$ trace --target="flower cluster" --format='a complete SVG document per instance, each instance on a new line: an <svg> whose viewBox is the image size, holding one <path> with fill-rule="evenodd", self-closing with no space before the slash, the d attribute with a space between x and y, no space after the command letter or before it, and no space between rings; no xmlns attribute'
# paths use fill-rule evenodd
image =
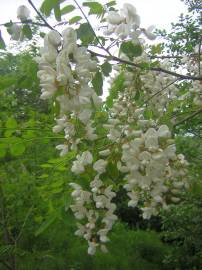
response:
<svg viewBox="0 0 202 270"><path fill-rule="evenodd" d="M109 11L106 20L108 23L108 27L106 31L105 32L106 35L116 34L119 38L123 40L127 38L131 39L134 42L139 44L140 40L139 36L143 33L147 36L146 37L152 40L156 38L157 37L153 34L154 26L151 26L147 29L140 28L140 17L137 13L136 8L132 5L128 3L125 3L119 13L115 11Z"/></svg>
<svg viewBox="0 0 202 270"><path fill-rule="evenodd" d="M176 154L176 148L168 126L159 124L158 118L163 114L169 101L176 98L178 89L174 85L172 76L150 71L130 71L125 68L121 71L124 76L124 86L118 97L113 103L113 107L108 111L109 119L101 126L104 136L101 152L96 147L96 143L91 143L99 138L94 119L95 110L101 104L101 100L96 94L91 85L92 78L97 69L97 62L92 59L86 48L77 45L77 35L75 29L67 28L60 34L52 29L44 38L44 45L40 52L41 56L36 59L39 65L38 75L42 89L41 99L53 99L59 108L59 114L53 129L54 133L64 132L64 143L55 146L60 152L60 156L64 156L73 149L77 154L75 159L70 165L70 169L75 179L90 179L84 189L79 183L71 183L73 201L71 208L78 221L77 225L78 229L75 234L82 237L88 241L88 253L93 255L98 247L103 251L107 251L105 243L109 241L108 234L117 218L115 214L116 206L113 202L116 193L112 191L113 185L106 185L110 163L114 156L113 165L130 199L128 205L134 208L138 203L143 212L143 218L148 219L159 212L159 208L167 208L169 203L178 202L180 191L187 186L185 177L187 163L182 154ZM140 43L140 34L144 33L148 38L153 39L152 27L147 30L140 28L140 19L134 7L129 4L124 4L120 12L110 11L107 17L108 27L107 34L114 33L121 39L129 38L134 42ZM141 104L145 97L152 97L150 103L151 113L155 112L158 117L146 117L146 104ZM135 58L134 61L148 62L147 54L143 53L139 58ZM88 150L89 145L93 146L92 151ZM138 94L140 98L137 103Z"/></svg>
<svg viewBox="0 0 202 270"><path fill-rule="evenodd" d="M127 182L124 186L130 199L128 205L134 208L139 202L143 213L143 218L148 219L153 215L158 214L160 208L167 208L169 203L175 202L179 202L179 195L183 189L187 188L186 174L187 170L186 168L188 164L185 160L182 154L176 154L176 149L174 141L171 137L171 133L167 125L160 125L158 128L158 123L151 119L145 119L144 115L145 107L138 107L133 99L137 92L133 84L131 87L132 79L132 74L126 72L125 75L127 87L124 92L120 94L110 111L111 118L105 126L108 130L108 139L121 147L121 157L117 164L117 168L123 175L123 179Z"/></svg>
<svg viewBox="0 0 202 270"><path fill-rule="evenodd" d="M107 252L107 247L106 249L105 243L109 241L109 238L107 236L108 232L111 230L114 223L117 219L117 217L114 213L116 205L110 201L115 197L115 193L112 190L112 186L105 187L104 183L100 179L98 174L90 184L90 191L83 190L81 186L75 183L70 184L73 189L72 196L74 200L74 204L70 206L74 214L76 219L81 220L81 222L77 224L78 229L75 234L82 237L88 241L88 254L94 255L98 246L103 252Z"/></svg>
<svg viewBox="0 0 202 270"><path fill-rule="evenodd" d="M82 129L83 138L90 140L95 140L97 137L93 124L92 115L93 111L92 106L92 101L96 107L101 104L101 100L90 86L90 82L92 78L92 73L96 71L97 64L91 57L86 48L80 47L76 44L77 38L76 31L71 28L67 28L62 33L62 38L57 31L51 31L44 37L44 47L40 50L41 56L37 60L40 68L38 75L42 89L41 99L51 99L56 93L57 95L56 101L59 103L60 111L60 118L56 119L57 124L53 128L53 132L59 132L64 131L66 140L64 144L58 145L56 149L61 150L60 155L62 156L66 154L69 149L75 149L78 144L81 143L81 138L76 133L76 128L78 124Z"/></svg>
<svg viewBox="0 0 202 270"><path fill-rule="evenodd" d="M11 35L11 39L18 41L18 40L22 41L24 36L23 32L23 28L22 26L15 23L9 27L9 32ZM30 16L30 11L26 6L22 5L18 7L17 12L17 18L23 22L24 21L28 20Z"/></svg>
<svg viewBox="0 0 202 270"><path fill-rule="evenodd" d="M185 179L187 162L184 160L184 156L182 154L176 155L176 148L174 142L171 138L171 134L168 127L165 125L161 125L158 129L150 128L144 133L140 132L138 136L122 145L122 154L121 161L118 167L121 172L126 173L125 178L127 183L123 186L127 191L130 199L127 205L134 207L140 202L144 202L141 208L143 212L143 218L148 219L153 215L157 214L160 208L167 208L168 203L180 201L178 197L181 191L186 185Z"/></svg>

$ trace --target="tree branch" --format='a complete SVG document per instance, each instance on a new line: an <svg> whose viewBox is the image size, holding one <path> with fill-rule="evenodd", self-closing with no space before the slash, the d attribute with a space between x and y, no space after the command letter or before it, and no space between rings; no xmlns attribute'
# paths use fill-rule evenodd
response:
<svg viewBox="0 0 202 270"><path fill-rule="evenodd" d="M202 108L198 110L193 113L187 117L178 122L179 123L174 124L174 128L175 127L182 124L187 121L191 119L197 115L201 113L202 113Z"/></svg>
<svg viewBox="0 0 202 270"><path fill-rule="evenodd" d="M194 77L196 76L187 75L183 75L172 71L166 70L162 68L154 67L149 68L149 70L156 71L156 72L160 72L174 76L181 79L196 80L202 80L202 76ZM101 57L109 60L114 61L136 67L141 69L142 68L141 65L135 63L119 58L115 56L109 56L94 52L90 50L88 50L88 52L95 56Z"/></svg>
<svg viewBox="0 0 202 270"><path fill-rule="evenodd" d="M40 23L34 22L31 20L25 20L27 21L13 22L11 23L14 24L28 24L37 25L43 27L47 27L47 25ZM2 23L4 24L0 24L0 26L5 26L5 28L7 23Z"/></svg>
<svg viewBox="0 0 202 270"><path fill-rule="evenodd" d="M42 15L35 6L31 0L28 0L29 3L38 15L44 23L45 25L43 26L45 26L52 30L55 30L44 18Z"/></svg>
<svg viewBox="0 0 202 270"><path fill-rule="evenodd" d="M108 54L109 55L105 55L98 53L94 52L88 49L88 52L92 55L104 58L109 60L114 61L132 66L136 67L137 68L142 68L141 65L122 59L112 55L111 54L102 44L96 34L89 21L87 17L78 3L77 0L73 0L82 13L84 17L88 23L92 30L97 40L102 47ZM171 71L163 69L163 68L154 67L149 69L150 70L158 72L160 72L174 76L181 79L196 80L202 80L202 76L195 77L195 76L188 75L184 75ZM28 0L28 1L33 8L44 23L45 25L43 26L45 26L52 30L55 30L44 18L41 14L37 9L31 0Z"/></svg>
<svg viewBox="0 0 202 270"><path fill-rule="evenodd" d="M78 0L73 0L83 15L85 19L89 25L95 37L102 48L104 50L111 56L112 56L110 52L105 48L96 34L90 22L84 12L81 7L77 1Z"/></svg>
<svg viewBox="0 0 202 270"><path fill-rule="evenodd" d="M145 103L147 104L150 100L163 91L173 84L179 80L180 79L175 79L175 80L165 86L160 90L155 93L146 100Z"/></svg>

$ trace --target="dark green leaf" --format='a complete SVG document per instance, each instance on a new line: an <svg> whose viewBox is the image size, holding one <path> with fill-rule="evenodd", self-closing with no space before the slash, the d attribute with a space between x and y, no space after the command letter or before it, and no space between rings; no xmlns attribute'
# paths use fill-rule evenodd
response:
<svg viewBox="0 0 202 270"><path fill-rule="evenodd" d="M35 233L36 238L38 236L48 229L55 221L57 219L57 215L56 214L52 214L54 215L49 216L41 225L37 231Z"/></svg>
<svg viewBox="0 0 202 270"><path fill-rule="evenodd" d="M32 31L29 25L24 25L23 28L23 32L26 38L27 37L28 39L32 39Z"/></svg>
<svg viewBox="0 0 202 270"><path fill-rule="evenodd" d="M7 146L4 144L0 144L0 158L4 157L6 154L6 150Z"/></svg>
<svg viewBox="0 0 202 270"><path fill-rule="evenodd" d="M97 71L92 81L92 85L93 85L95 91L99 96L103 94L103 88L102 90L103 86L103 82L102 73L99 71Z"/></svg>
<svg viewBox="0 0 202 270"><path fill-rule="evenodd" d="M105 63L101 65L101 67L102 71L105 76L109 76L109 74L110 74L112 70L112 66L109 62L105 62Z"/></svg>
<svg viewBox="0 0 202 270"><path fill-rule="evenodd" d="M93 41L94 39L94 34L89 23L84 23L83 25L82 23L77 31L78 38L82 41L83 45L87 45Z"/></svg>
<svg viewBox="0 0 202 270"><path fill-rule="evenodd" d="M124 53L131 59L134 57L140 56L142 54L143 50L141 45L139 44L134 44L130 41L126 41L128 42L124 42L121 44L120 51Z"/></svg>
<svg viewBox="0 0 202 270"><path fill-rule="evenodd" d="M61 21L61 14L60 5L59 1L56 2L59 2L55 4L54 9L54 14L57 21Z"/></svg>
<svg viewBox="0 0 202 270"><path fill-rule="evenodd" d="M89 14L95 14L99 15L103 13L104 10L102 5L100 3L96 2L85 2L84 1L83 6L86 6L90 8Z"/></svg>
<svg viewBox="0 0 202 270"><path fill-rule="evenodd" d="M106 6L109 7L116 5L116 1L111 1L107 3Z"/></svg>
<svg viewBox="0 0 202 270"><path fill-rule="evenodd" d="M0 33L0 49L5 49L6 47L6 45L1 35L1 30Z"/></svg>

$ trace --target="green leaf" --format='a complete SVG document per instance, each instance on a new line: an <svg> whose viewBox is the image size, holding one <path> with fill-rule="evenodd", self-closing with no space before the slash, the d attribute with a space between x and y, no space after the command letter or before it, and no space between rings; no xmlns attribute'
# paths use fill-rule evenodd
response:
<svg viewBox="0 0 202 270"><path fill-rule="evenodd" d="M55 4L53 0L44 0L42 4L40 9L42 13L43 13L47 16L50 16L51 12L51 11L54 7Z"/></svg>
<svg viewBox="0 0 202 270"><path fill-rule="evenodd" d="M1 76L0 79L0 88L1 90L9 87L15 84L16 82L16 76L8 75L4 75L6 76Z"/></svg>
<svg viewBox="0 0 202 270"><path fill-rule="evenodd" d="M75 8L73 5L67 5L69 6L65 6L65 7L61 9L61 15L63 15L71 12L76 9Z"/></svg>
<svg viewBox="0 0 202 270"><path fill-rule="evenodd" d="M105 63L101 65L101 67L102 71L105 76L109 76L109 74L110 74L112 70L112 66L109 62L105 62Z"/></svg>
<svg viewBox="0 0 202 270"><path fill-rule="evenodd" d="M6 123L6 128L11 129L16 129L18 125L17 124L16 120L13 118L9 118Z"/></svg>
<svg viewBox="0 0 202 270"><path fill-rule="evenodd" d="M69 24L72 25L70 24L74 24L81 20L83 18L80 16L76 16L74 17L69 20Z"/></svg>
<svg viewBox="0 0 202 270"><path fill-rule="evenodd" d="M24 25L23 28L23 32L26 38L27 37L28 39L32 39L32 31L29 25Z"/></svg>
<svg viewBox="0 0 202 270"><path fill-rule="evenodd" d="M94 39L94 34L89 23L83 23L85 24L81 24L77 31L78 38L82 41L83 45L87 45L93 41Z"/></svg>
<svg viewBox="0 0 202 270"><path fill-rule="evenodd" d="M99 71L97 71L92 81L92 84L96 93L99 95L102 95L103 93L103 88L102 90L103 86L103 82L102 73Z"/></svg>
<svg viewBox="0 0 202 270"><path fill-rule="evenodd" d="M90 8L89 15L91 14L95 14L100 15L102 14L104 10L102 5L100 3L96 2L85 2L84 1L83 6L86 6Z"/></svg>
<svg viewBox="0 0 202 270"><path fill-rule="evenodd" d="M54 10L54 14L57 21L61 21L60 1L61 2L62 1L58 0L44 0L42 4L40 9L42 13L44 13L47 17L50 16L52 10Z"/></svg>
<svg viewBox="0 0 202 270"><path fill-rule="evenodd" d="M53 214L46 219L41 225L37 231L35 233L36 238L38 236L48 229L56 220L57 219L57 215L53 213Z"/></svg>
<svg viewBox="0 0 202 270"><path fill-rule="evenodd" d="M128 42L124 42L121 44L120 51L124 53L131 59L134 57L140 56L142 54L143 50L141 45L139 44L134 45L131 41L126 41Z"/></svg>
<svg viewBox="0 0 202 270"><path fill-rule="evenodd" d="M116 1L111 1L107 3L106 6L109 7L116 5Z"/></svg>
<svg viewBox="0 0 202 270"><path fill-rule="evenodd" d="M4 144L0 144L0 158L4 157L6 154L6 150L7 146Z"/></svg>
<svg viewBox="0 0 202 270"><path fill-rule="evenodd" d="M25 147L24 143L22 139L17 137L13 137L10 139L12 139L10 144L9 146L11 155L16 156L22 155L24 152L26 148Z"/></svg>
<svg viewBox="0 0 202 270"><path fill-rule="evenodd" d="M54 14L57 21L61 21L61 17L60 4L58 0L54 7Z"/></svg>
<svg viewBox="0 0 202 270"><path fill-rule="evenodd" d="M1 30L0 33L0 49L5 49L6 47L6 45L1 35Z"/></svg>
<svg viewBox="0 0 202 270"><path fill-rule="evenodd" d="M124 88L124 84L125 78L123 73L122 73L117 76L117 77L114 81L112 86L110 90L110 95L107 97L106 104L110 109L113 105L113 100L117 98L118 97L118 93L122 91L123 91Z"/></svg>

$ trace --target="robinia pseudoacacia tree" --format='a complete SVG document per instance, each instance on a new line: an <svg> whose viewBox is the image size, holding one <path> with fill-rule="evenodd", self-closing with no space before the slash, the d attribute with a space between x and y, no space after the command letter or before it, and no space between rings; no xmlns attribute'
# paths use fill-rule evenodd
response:
<svg viewBox="0 0 202 270"><path fill-rule="evenodd" d="M33 27L37 27L37 31L43 27L48 29L44 37L43 47L39 51L39 56L35 58L38 64L38 75L41 87L41 99L48 100L56 110L53 132L63 134L65 139L56 147L61 157L65 157L69 170L68 175L70 203L70 207L77 221L77 229L75 234L87 240L88 244L88 253L93 255L99 247L103 252L107 251L106 244L109 240L109 233L117 219L115 199L116 193L121 187L126 190L128 197L128 207L139 207L142 211L143 219L149 219L153 215L157 215L161 209L168 209L171 204L179 202L181 195L189 187L188 174L188 163L182 154L176 152L175 140L173 130L176 125L181 124L166 117L172 112L181 112L184 107L190 106L194 107L194 112L180 122L187 121L192 117L202 112L201 40L195 47L195 54L180 55L182 66L178 69L167 60L171 57L162 56L162 44L149 45L148 41L156 38L153 25L147 29L141 26L140 18L134 6L125 3L121 9L117 10L115 1L106 1L104 5L97 2L88 2L72 0L71 4L66 5L66 1L44 0L39 11L32 1L28 0L31 8L35 10L38 17L34 19L30 18L30 10L25 6L20 6L17 11L18 22L11 22L5 25L14 40L32 39ZM109 85L109 93L105 102L101 97L103 85L110 74ZM52 17L52 10L58 23L54 26L47 21L47 17ZM1 38L1 48L5 44ZM92 22L96 21L96 28ZM68 14L74 13L73 17Z"/></svg>

